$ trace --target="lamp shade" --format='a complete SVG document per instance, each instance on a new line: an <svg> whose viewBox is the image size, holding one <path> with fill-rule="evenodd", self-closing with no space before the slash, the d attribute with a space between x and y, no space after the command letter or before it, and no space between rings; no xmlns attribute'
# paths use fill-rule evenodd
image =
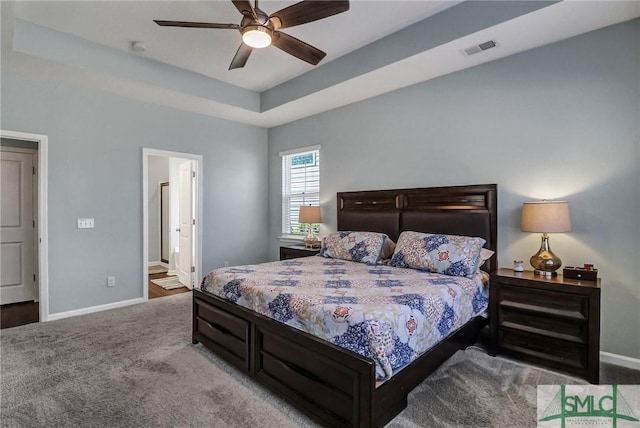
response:
<svg viewBox="0 0 640 428"><path fill-rule="evenodd" d="M523 204L521 226L521 230L526 232L549 233L559 233L571 231L571 224L569 206L566 201L543 201L539 202L527 202Z"/></svg>
<svg viewBox="0 0 640 428"><path fill-rule="evenodd" d="M321 223L321 219L320 208L319 206L301 206L299 213L299 220L298 218L299 223Z"/></svg>

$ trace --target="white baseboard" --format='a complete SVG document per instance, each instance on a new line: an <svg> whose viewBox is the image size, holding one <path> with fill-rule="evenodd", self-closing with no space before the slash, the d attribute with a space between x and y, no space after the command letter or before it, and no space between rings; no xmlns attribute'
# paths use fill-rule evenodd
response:
<svg viewBox="0 0 640 428"><path fill-rule="evenodd" d="M101 305L90 307L74 310L69 311L50 314L47 321L52 321L65 318L88 314L116 308L124 307L145 302L145 299L141 298L134 299L122 301Z"/></svg>
<svg viewBox="0 0 640 428"><path fill-rule="evenodd" d="M600 354L600 358L601 362L607 363L615 365L629 368L637 370L640 370L640 359L630 357L601 351Z"/></svg>
<svg viewBox="0 0 640 428"><path fill-rule="evenodd" d="M178 275L178 271L176 270L168 270L167 275L170 276L176 276Z"/></svg>
<svg viewBox="0 0 640 428"><path fill-rule="evenodd" d="M164 267L167 268L169 267L168 263L165 263L161 261L151 261L153 262L148 262L148 267L159 265Z"/></svg>

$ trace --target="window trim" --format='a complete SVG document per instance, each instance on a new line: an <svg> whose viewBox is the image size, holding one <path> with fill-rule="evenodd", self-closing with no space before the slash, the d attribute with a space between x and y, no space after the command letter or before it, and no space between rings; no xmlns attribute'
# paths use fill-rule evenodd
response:
<svg viewBox="0 0 640 428"><path fill-rule="evenodd" d="M279 157L281 158L284 156L294 155L300 153L308 152L317 150L320 151L322 146L318 145L313 145L315 146L310 146L302 148L293 149L279 152Z"/></svg>
<svg viewBox="0 0 640 428"><path fill-rule="evenodd" d="M282 208L284 201L284 196L282 192L282 188L285 184L282 180L283 172L282 168L283 158L286 156L290 156L302 153L318 151L318 156L320 156L321 150L321 145L314 145L288 150L282 151L278 153L280 160L281 169L280 174L281 179L280 188L281 205L280 220L280 234L278 239L282 241L302 241L304 238L304 234L298 235L283 232L282 227L284 212ZM320 170L318 170L318 183L320 180ZM318 199L320 196L320 189L318 192Z"/></svg>

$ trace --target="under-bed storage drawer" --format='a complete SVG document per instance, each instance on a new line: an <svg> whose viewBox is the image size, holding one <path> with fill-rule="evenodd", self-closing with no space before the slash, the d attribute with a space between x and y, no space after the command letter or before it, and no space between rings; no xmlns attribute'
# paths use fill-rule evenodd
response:
<svg viewBox="0 0 640 428"><path fill-rule="evenodd" d="M256 333L256 376L263 382L282 393L287 397L295 397L297 403L311 410L327 422L329 426L361 426L362 412L358 405L360 401L362 374L318 353L313 351L269 330L257 326Z"/></svg>
<svg viewBox="0 0 640 428"><path fill-rule="evenodd" d="M194 299L194 333L197 339L202 341L206 341L209 346L213 348L228 360L247 372L249 368L249 322L202 300Z"/></svg>

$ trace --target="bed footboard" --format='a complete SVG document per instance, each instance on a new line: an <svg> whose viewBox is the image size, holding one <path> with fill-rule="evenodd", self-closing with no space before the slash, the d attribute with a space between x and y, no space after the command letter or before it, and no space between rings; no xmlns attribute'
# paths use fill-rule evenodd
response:
<svg viewBox="0 0 640 428"><path fill-rule="evenodd" d="M463 349L474 342L480 330L486 323L486 319L478 316L430 350L376 389L374 361L320 339L199 290L193 290L193 343L199 342L325 426L336 427L382 427L406 407L408 394L432 372L458 350Z"/></svg>
<svg viewBox="0 0 640 428"><path fill-rule="evenodd" d="M277 394L324 425L335 427L373 427L375 376L375 363L371 360L285 325L198 290L193 291L193 341L202 343L223 358L263 384Z"/></svg>

